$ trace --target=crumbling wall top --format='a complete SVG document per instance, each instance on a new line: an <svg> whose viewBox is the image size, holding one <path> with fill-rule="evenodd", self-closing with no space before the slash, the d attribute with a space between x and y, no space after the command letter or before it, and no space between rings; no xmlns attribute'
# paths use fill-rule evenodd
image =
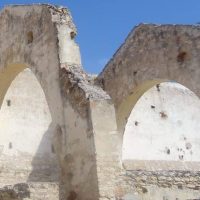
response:
<svg viewBox="0 0 200 200"><path fill-rule="evenodd" d="M198 95L200 90L199 77L200 72L199 68L200 60L199 56L200 50L200 25L171 25L141 24L133 29L128 36L125 41L113 56L97 78L97 82L109 93L117 108L123 100L125 98L132 93L135 87L149 80L161 79L168 80L174 80L188 87Z"/></svg>

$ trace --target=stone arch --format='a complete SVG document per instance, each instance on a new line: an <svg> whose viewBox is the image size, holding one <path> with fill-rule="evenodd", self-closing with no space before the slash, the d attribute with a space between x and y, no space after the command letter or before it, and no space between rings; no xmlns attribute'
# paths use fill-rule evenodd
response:
<svg viewBox="0 0 200 200"><path fill-rule="evenodd" d="M53 115L52 117L56 119L61 126L63 122L63 111L61 93L59 79L59 61L57 43L57 39L55 34L55 29L50 10L45 6L33 5L35 6L20 6L6 7L0 14L0 22L2 26L2 34L0 38L1 45L0 54L0 77L2 82L5 82L1 86L1 102L11 82L16 76L19 73L26 68L30 68L43 88L50 110ZM54 102L58 102L57 106ZM11 19L15 18L15 20Z"/></svg>
<svg viewBox="0 0 200 200"><path fill-rule="evenodd" d="M32 6L12 6L4 8L0 14L0 21L2 28L2 34L0 38L1 45L0 54L0 76L1 80L0 103L1 103L6 92L13 79L22 71L26 68L31 69L41 86L44 92L53 120L63 129L64 125L63 100L62 100L59 76L60 76L59 59L59 50L57 44L57 36L55 33L55 25L52 18L51 7L44 5L34 5Z"/></svg>
<svg viewBox="0 0 200 200"><path fill-rule="evenodd" d="M31 183L40 182L48 183L51 182L58 186L59 168L58 159L53 148L52 138L56 128L55 120L52 120L52 113L50 113L49 107L43 90L37 79L31 70L27 68L19 72L15 78L13 75L16 71L3 72L5 77L1 76L0 82L2 87L6 87L0 89L2 91L9 86L5 95L0 112L1 144L2 150L0 159L2 164L6 170L2 170L1 184L12 184L20 182L18 181ZM13 79L11 85L9 82L13 76ZM6 182L4 182L3 176L6 176ZM17 70L21 69L19 66ZM12 176L14 172L15 176Z"/></svg>
<svg viewBox="0 0 200 200"><path fill-rule="evenodd" d="M50 96L48 91L46 91L47 89L45 77L43 80L43 77L40 76L37 70L37 68L31 67L26 64L20 63L11 63L13 64L9 64L4 68L0 71L0 107L1 107L4 97L12 82L16 77L26 69L30 69L33 74L34 74L38 81L44 91L45 96L48 100L49 96ZM53 106L48 104L50 104L51 103L47 100L48 105L53 113Z"/></svg>
<svg viewBox="0 0 200 200"><path fill-rule="evenodd" d="M159 84L165 81L164 79L154 79L156 80L152 80L146 81L134 88L132 92L131 92L129 96L127 96L119 106L119 107L116 111L117 124L119 132L120 132L120 136L122 139L123 135L124 129L127 122L127 120L130 114L132 109L139 99L146 91L152 87L157 84Z"/></svg>
<svg viewBox="0 0 200 200"><path fill-rule="evenodd" d="M0 41L0 72L2 80L5 84L1 87L1 102L13 78L26 67L30 68L40 84L44 92L54 124L56 124L54 142L61 169L61 175L59 181L59 195L60 199L99 199L102 193L108 189L104 182L110 182L101 180L101 173L97 171L101 163L101 159L106 156L106 162L111 163L110 161L116 159L115 165L118 165L118 154L116 142L118 137L116 127L114 106L110 101L110 97L100 87L93 85L93 78L86 74L82 68L80 57L79 48L74 39L76 29L72 21L70 13L67 9L53 6L40 4L28 6L24 5L20 6L10 6L3 9L0 13L0 24L1 28ZM106 126L102 127L101 122L104 118L102 113L108 113L109 122ZM14 186L13 192L19 191L17 195L21 195L21 186L27 189L27 184ZM104 143L103 152L101 142L109 132L109 142ZM52 191L45 191L46 196L44 198L53 200L54 198L49 196ZM9 193L7 186L0 191ZM111 180L109 170L106 179ZM107 157L108 150L114 152ZM37 188L32 192L37 195ZM114 184L112 188L114 191Z"/></svg>
<svg viewBox="0 0 200 200"><path fill-rule="evenodd" d="M140 86L120 105L119 110L124 112L117 113L118 123L121 136L122 148L122 157L123 163L126 169L168 170L178 170L197 169L199 165L199 155L198 150L199 146L198 141L198 120L200 116L198 114L200 106L200 100L192 91L178 83L173 81L168 81L157 80L153 81L148 81ZM162 145L164 145L162 150Z"/></svg>
<svg viewBox="0 0 200 200"><path fill-rule="evenodd" d="M51 91L48 91L48 83L46 79L47 78L48 80L48 77L42 77L40 73L37 68L38 67L31 67L27 64L21 63L13 63L8 65L2 69L0 69L0 107L1 107L4 97L12 82L16 77L26 69L30 69L31 71L37 79L43 90L50 110L51 110L52 114L55 110L54 110L55 105L51 102L50 98L53 98L55 94L51 94ZM54 78L56 78L55 76ZM58 82L57 83L58 85Z"/></svg>
<svg viewBox="0 0 200 200"><path fill-rule="evenodd" d="M26 69L29 68L37 79L44 93L52 119L52 122L49 126L49 128L42 138L36 154L38 154L40 148L46 136L45 134L49 131L56 136L57 132L57 127L61 127L61 132L65 133L65 124L63 104L63 100L61 94L61 90L59 77L60 75L59 60L57 44L57 38L55 32L55 24L53 23L50 8L43 6L36 5L34 6L20 6L6 7L0 14L0 23L2 27L2 33L0 37L1 48L0 49L0 106L2 103L5 95L10 85L14 79ZM47 170L47 165L52 163L50 157L45 168L45 162L42 171L42 159L38 160L38 155L32 157L32 168L31 172L28 168L31 167L27 164L24 169L27 167L26 174L27 172L26 179L22 179L22 183L13 181L13 187L18 187L19 184L25 185L26 191L22 191L31 196L31 198L36 198L40 194L36 192L39 188L39 182L44 185L45 190L44 195L50 195L46 198L51 199L59 198L59 190L59 182L58 178L59 174L57 174L57 178L51 178L50 171ZM1 181L1 187L5 186L10 183L5 181L6 182ZM35 192L30 190L35 187ZM59 163L59 157L57 157L57 163ZM62 134L63 140L65 134ZM62 143L58 144L62 147ZM28 186L32 184L32 188ZM56 169L54 172L58 173ZM4 165L3 161L1 164ZM26 159L26 154L24 156Z"/></svg>
<svg viewBox="0 0 200 200"><path fill-rule="evenodd" d="M142 95L148 90L152 87L156 85L166 81L165 79L153 79L155 80L151 80L145 81L132 89L132 92L130 92L130 95L123 99L122 103L115 109L116 113L116 119L119 136L120 155L120 156L122 160L122 154L123 140L125 128L128 119L130 115L133 108Z"/></svg>
<svg viewBox="0 0 200 200"><path fill-rule="evenodd" d="M111 60L107 64L104 69L99 75L96 82L101 85L104 89L111 97L117 110L124 98L130 95L134 88L148 80L162 79L166 80L174 80L186 86L196 93L199 97L200 86L199 75L200 73L199 68L200 62L198 45L199 45L199 39L200 34L198 26L182 25L168 25L146 24L139 24L138 26L134 27L127 37L125 41L116 52Z"/></svg>
<svg viewBox="0 0 200 200"><path fill-rule="evenodd" d="M43 188L46 196L48 189L51 197L58 199L59 192L59 160L52 147L54 150L53 137L56 133L57 125L61 123L57 120L57 116L62 115L62 113L53 113L55 108L51 104L48 100L50 95L55 96L42 88L46 89L45 84L45 80L42 80L38 73L35 81L39 82L40 87L44 94L44 97L46 100L48 110L45 108L45 113L47 110L47 115L50 115L42 119L46 125L43 125L42 124L44 133L37 129L37 123L35 126L36 130L35 133L39 134L37 139L34 135L30 135L34 128L30 127L31 132L24 135L23 142L27 137L28 141L25 142L31 143L31 141L35 143L33 149L34 154L28 151L25 143L23 149L17 145L23 143L19 141L13 141L13 138L6 138L10 141L9 144L9 149L15 149L18 155L13 155L11 159L9 155L5 153L5 156L1 155L1 162L8 172L3 173L4 169L2 172L1 182L1 186L5 186L7 184L27 184L30 189L30 185L38 190L39 192L40 188L37 183L43 182ZM2 106L5 96L10 89L12 82L19 76L25 74L25 70L29 69L29 71L35 76L34 69L30 70L30 69L26 64L12 64L5 67L0 73L0 102ZM32 191L28 191L27 195L31 195L31 198L35 198L39 193L37 194ZM35 84L31 79L30 81L31 85ZM37 101L41 101L41 97L39 96ZM12 99L8 106L12 106ZM3 174L8 177L5 179L3 178ZM28 82L23 84L29 85L29 80ZM34 127L34 124L30 122L30 124ZM13 130L11 129L11 132L16 132ZM16 169L12 164L16 165ZM16 175L11 175L16 172ZM12 159L16 161L13 163ZM26 102L29 104L32 102ZM27 116L31 113L27 113ZM47 128L44 131L45 126ZM14 148L18 146L18 149ZM15 85L17 86L17 81ZM20 111L23 113L23 110ZM38 87L34 89L38 89ZM30 88L30 90L34 88ZM34 93L35 91L31 91ZM35 115L33 112L33 116ZM50 117L49 121L48 117ZM10 167L6 166L9 165Z"/></svg>

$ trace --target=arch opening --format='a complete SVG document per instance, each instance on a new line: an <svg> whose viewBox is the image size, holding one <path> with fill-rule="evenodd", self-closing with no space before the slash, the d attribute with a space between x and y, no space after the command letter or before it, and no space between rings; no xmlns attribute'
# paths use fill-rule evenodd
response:
<svg viewBox="0 0 200 200"><path fill-rule="evenodd" d="M24 65L14 65L8 67L7 71L3 71L0 75L0 83L2 83L0 89L0 104L2 101L0 112L0 152L1 174L0 176L1 180L0 187L3 187L7 185L13 185L21 183L25 183L33 185L37 192L30 191L31 198L37 198L33 195L39 195L41 187L37 186L39 184L43 186L43 190L49 190L49 194L45 192L46 196L50 194L53 199L58 199L58 189L59 169L57 157L52 143L52 139L56 126L51 114L44 91L36 77L31 70Z"/></svg>
<svg viewBox="0 0 200 200"><path fill-rule="evenodd" d="M191 169L192 163L199 163L200 159L200 133L199 135L200 126L199 122L200 116L200 100L192 91L180 84L175 82L162 82L155 85L143 93L134 105L131 110L126 123L124 131L122 149L122 160L127 169L147 169L151 170L166 169Z"/></svg>

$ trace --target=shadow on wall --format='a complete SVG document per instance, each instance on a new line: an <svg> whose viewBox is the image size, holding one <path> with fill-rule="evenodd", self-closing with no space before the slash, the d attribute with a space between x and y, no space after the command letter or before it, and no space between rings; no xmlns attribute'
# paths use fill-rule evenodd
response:
<svg viewBox="0 0 200 200"><path fill-rule="evenodd" d="M73 200L81 198L88 199L97 199L99 194L98 189L98 184L96 160L94 154L94 144L93 137L90 136L92 127L87 117L83 118L68 104L65 105L68 122L67 126L69 130L67 144L71 151L66 153L61 160L55 152L61 152L62 136L62 132L57 119L58 114L53 113L48 106L48 99L46 99L44 88L42 88L34 73L27 68L24 75L24 68L19 68L15 65L9 67L7 71L0 73L0 103L3 99L4 106L1 110L0 114L5 123L7 129L5 133L0 135L5 141L0 140L6 148L5 156L8 161L7 165L10 171L9 180L6 173L1 173L4 179L1 187L8 185L14 185L22 183L29 187L31 196L40 195L41 192L44 193L44 199L66 199ZM13 85L18 78L16 86L12 89L12 83ZM10 149L8 145L10 141L13 141ZM55 150L52 144L56 140ZM62 168L61 176L59 177L61 169ZM66 100L69 97L65 96ZM54 196L49 198L49 195ZM2 162L1 164L6 164Z"/></svg>
<svg viewBox="0 0 200 200"><path fill-rule="evenodd" d="M31 184L37 192L38 183L43 184L43 191L46 190L46 193L52 193L56 194L56 192L59 188L59 179L60 171L58 159L53 147L52 140L56 130L56 120L53 120L52 114L49 108L47 100L45 96L44 91L36 77L30 69L17 69L14 73L9 67L8 74L4 72L0 75L0 82L2 83L0 87L0 98L3 102L1 107L0 118L0 128L4 135L0 135L0 144L4 147L3 152L0 158L1 162L1 166L6 166L7 171L3 172L0 177L2 186L15 184L13 187L21 182L27 182ZM4 191L8 191L6 187ZM51 192L49 188L53 189Z"/></svg>
<svg viewBox="0 0 200 200"><path fill-rule="evenodd" d="M56 130L56 124L52 121L50 125L49 125L48 129L43 135L42 139L40 143L37 151L33 158L32 163L32 170L27 180L29 182L58 182L59 180L60 169L59 164L58 158L55 151L54 147L52 143L53 136ZM49 152L44 152L44 147L47 147L45 146L49 146Z"/></svg>

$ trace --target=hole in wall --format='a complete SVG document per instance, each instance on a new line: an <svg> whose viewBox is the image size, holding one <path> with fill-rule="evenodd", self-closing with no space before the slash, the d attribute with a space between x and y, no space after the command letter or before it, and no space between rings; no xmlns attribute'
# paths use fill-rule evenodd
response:
<svg viewBox="0 0 200 200"><path fill-rule="evenodd" d="M11 106L11 100L7 100L6 103L7 101L7 106Z"/></svg>
<svg viewBox="0 0 200 200"><path fill-rule="evenodd" d="M33 42L33 32L31 31L30 30L27 34L27 43L30 44Z"/></svg>
<svg viewBox="0 0 200 200"><path fill-rule="evenodd" d="M167 146L165 149L166 154L168 154L169 155L171 151L170 150Z"/></svg>
<svg viewBox="0 0 200 200"><path fill-rule="evenodd" d="M101 85L104 90L105 90L105 80L103 78L101 81Z"/></svg>
<svg viewBox="0 0 200 200"><path fill-rule="evenodd" d="M185 144L186 149L189 150L192 148L192 144L188 142Z"/></svg>
<svg viewBox="0 0 200 200"><path fill-rule="evenodd" d="M70 36L73 41L74 37L75 39L76 33L72 31L71 33L70 31Z"/></svg>
<svg viewBox="0 0 200 200"><path fill-rule="evenodd" d="M183 155L179 155L179 160L183 160L184 158L184 156Z"/></svg>
<svg viewBox="0 0 200 200"><path fill-rule="evenodd" d="M157 91L160 92L160 84L156 84Z"/></svg>
<svg viewBox="0 0 200 200"><path fill-rule="evenodd" d="M137 75L137 71L134 71L133 74L135 77Z"/></svg>
<svg viewBox="0 0 200 200"><path fill-rule="evenodd" d="M147 188L143 187L142 188L142 193L145 193L143 194L147 193L148 193L148 192Z"/></svg>
<svg viewBox="0 0 200 200"><path fill-rule="evenodd" d="M160 112L160 117L163 118L167 118L168 117L166 113L163 111Z"/></svg>
<svg viewBox="0 0 200 200"><path fill-rule="evenodd" d="M77 198L77 193L74 191L70 191L69 195L67 199L68 200L76 200Z"/></svg>
<svg viewBox="0 0 200 200"><path fill-rule="evenodd" d="M181 64L185 61L187 56L187 52L184 51L180 52L177 56L177 62L181 63Z"/></svg>

